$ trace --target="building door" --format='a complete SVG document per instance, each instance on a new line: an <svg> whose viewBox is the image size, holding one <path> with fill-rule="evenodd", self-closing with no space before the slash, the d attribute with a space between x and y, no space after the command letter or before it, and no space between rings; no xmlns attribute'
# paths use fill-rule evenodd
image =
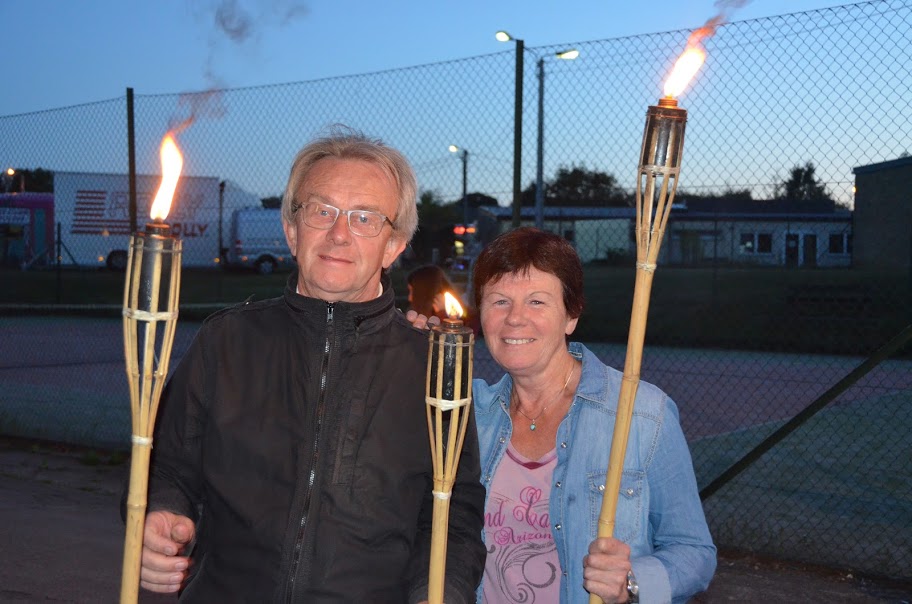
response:
<svg viewBox="0 0 912 604"><path fill-rule="evenodd" d="M805 234L802 238L801 256L800 266L814 267L817 266L817 238L816 234Z"/></svg>
<svg viewBox="0 0 912 604"><path fill-rule="evenodd" d="M810 233L787 233L785 241L785 265L788 267L806 266L813 267L817 265L817 238L816 234Z"/></svg>
<svg viewBox="0 0 912 604"><path fill-rule="evenodd" d="M785 265L788 267L795 267L799 266L800 254L799 240L800 236L798 234L788 233L785 239Z"/></svg>

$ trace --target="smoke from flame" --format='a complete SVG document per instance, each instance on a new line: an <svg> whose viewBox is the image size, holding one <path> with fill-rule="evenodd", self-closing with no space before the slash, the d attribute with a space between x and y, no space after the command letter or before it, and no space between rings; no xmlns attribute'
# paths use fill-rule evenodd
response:
<svg viewBox="0 0 912 604"><path fill-rule="evenodd" d="M198 119L206 117L216 119L223 117L228 112L224 102L223 89L228 88L216 74L213 65L219 36L241 46L259 34L254 23L265 24L277 22L279 26L285 26L298 17L308 13L308 8L296 0L276 0L253 2L258 14L254 14L244 5L244 0L215 0L215 3L191 2L187 7L205 21L211 21L216 28L210 34L209 50L204 74L208 89L202 91L181 93L178 102L179 113L170 120L166 139L175 137L188 128Z"/></svg>
<svg viewBox="0 0 912 604"><path fill-rule="evenodd" d="M296 0L213 0L207 3L195 0L186 5L197 20L213 26L208 35L209 41L204 70L205 90L197 92L188 92L180 95L178 104L182 111L181 116L172 119L168 130L177 135L194 123L197 119L205 117L216 119L223 117L227 112L222 91L230 86L217 74L214 64L220 49L220 43L225 40L237 46L244 46L261 38L260 25L284 27L309 12L308 6ZM248 45L247 55L251 54Z"/></svg>
<svg viewBox="0 0 912 604"><path fill-rule="evenodd" d="M748 4L750 0L717 0L714 5L719 11L717 15L709 19L703 26L692 32L688 40L688 47L695 46L701 44L703 39L711 36L715 34L717 28L727 22L731 12Z"/></svg>
<svg viewBox="0 0 912 604"><path fill-rule="evenodd" d="M208 54L205 67L205 77L211 89L228 87L216 73L215 60L221 49L220 44L225 41L239 47L246 47L244 55L250 57L256 54L255 43L262 38L264 27L284 27L309 13L309 7L298 0L213 0L206 3L196 1L187 4L201 22L210 25Z"/></svg>

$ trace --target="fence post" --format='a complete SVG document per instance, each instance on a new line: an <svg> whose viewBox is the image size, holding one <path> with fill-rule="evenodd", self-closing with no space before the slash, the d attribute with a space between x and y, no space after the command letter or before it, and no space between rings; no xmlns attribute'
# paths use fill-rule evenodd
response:
<svg viewBox="0 0 912 604"><path fill-rule="evenodd" d="M61 281L62 275L61 260L62 254L61 223L57 221L56 228L56 286L55 299L57 304L61 304L61 294L62 290Z"/></svg>

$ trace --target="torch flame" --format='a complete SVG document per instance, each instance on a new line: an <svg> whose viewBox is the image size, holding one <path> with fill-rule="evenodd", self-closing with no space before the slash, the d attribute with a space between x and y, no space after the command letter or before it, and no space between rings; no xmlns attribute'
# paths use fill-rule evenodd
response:
<svg viewBox="0 0 912 604"><path fill-rule="evenodd" d="M168 132L163 139L160 150L162 169L162 180L158 191L151 206L150 215L153 220L163 220L167 217L181 172L183 161L182 155L171 132Z"/></svg>
<svg viewBox="0 0 912 604"><path fill-rule="evenodd" d="M700 47L692 46L686 49L676 62L671 74L666 81L664 87L664 93L666 97L674 98L679 96L693 77L701 67L705 59L705 53Z"/></svg>
<svg viewBox="0 0 912 604"><path fill-rule="evenodd" d="M456 297L449 292L444 292L445 307L447 316L452 319L458 319L463 317L463 309Z"/></svg>

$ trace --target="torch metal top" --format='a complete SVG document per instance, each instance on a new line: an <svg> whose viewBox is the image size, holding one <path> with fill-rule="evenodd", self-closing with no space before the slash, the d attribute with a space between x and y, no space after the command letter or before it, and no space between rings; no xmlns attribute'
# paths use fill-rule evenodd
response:
<svg viewBox="0 0 912 604"><path fill-rule="evenodd" d="M442 319L440 326L432 326L433 330L451 334L454 333L460 333L471 332L472 330L466 326L462 320L458 318L447 318Z"/></svg>
<svg viewBox="0 0 912 604"><path fill-rule="evenodd" d="M159 219L152 222L146 223L145 228L145 234L166 237L170 236L170 226Z"/></svg>

